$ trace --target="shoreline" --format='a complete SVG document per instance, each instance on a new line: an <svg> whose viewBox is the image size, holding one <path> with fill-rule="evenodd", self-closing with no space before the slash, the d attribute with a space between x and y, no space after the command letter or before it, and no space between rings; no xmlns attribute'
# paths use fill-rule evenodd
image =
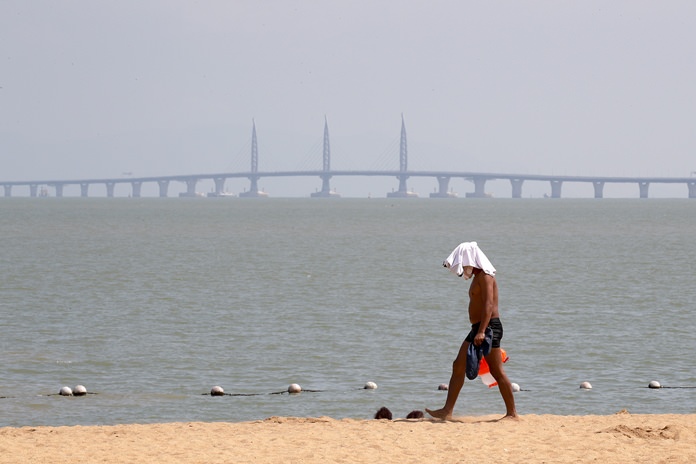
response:
<svg viewBox="0 0 696 464"><path fill-rule="evenodd" d="M377 460L381 463L428 462L551 462L569 463L601 461L612 462L693 462L696 458L696 414L632 414L622 411L611 415L562 416L552 415L521 415L519 421L499 421L500 415L454 417L450 422L431 419L398 419L394 420L275 417L249 422L189 422L92 426L29 426L0 428L0 463L149 462L249 462L264 463L297 462L309 463L342 462L368 463Z"/></svg>

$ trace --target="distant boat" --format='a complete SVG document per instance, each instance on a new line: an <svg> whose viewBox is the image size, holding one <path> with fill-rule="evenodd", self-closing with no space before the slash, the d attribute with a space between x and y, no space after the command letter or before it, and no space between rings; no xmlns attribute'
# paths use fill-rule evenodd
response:
<svg viewBox="0 0 696 464"><path fill-rule="evenodd" d="M233 193L229 192L209 192L207 195L207 197L236 197L237 195Z"/></svg>
<svg viewBox="0 0 696 464"><path fill-rule="evenodd" d="M205 195L204 194L200 192L191 193L185 192L181 192L183 193L179 193L179 197L182 198L186 197L195 198L205 197Z"/></svg>

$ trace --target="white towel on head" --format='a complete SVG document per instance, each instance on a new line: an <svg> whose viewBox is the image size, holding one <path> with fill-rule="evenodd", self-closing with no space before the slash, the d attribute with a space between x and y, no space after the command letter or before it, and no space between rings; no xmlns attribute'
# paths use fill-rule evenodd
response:
<svg viewBox="0 0 696 464"><path fill-rule="evenodd" d="M485 273L495 277L496 270L481 249L478 247L477 242L463 242L457 246L443 263L443 266L447 267L452 272L461 277L463 275L465 266L470 266L481 269Z"/></svg>

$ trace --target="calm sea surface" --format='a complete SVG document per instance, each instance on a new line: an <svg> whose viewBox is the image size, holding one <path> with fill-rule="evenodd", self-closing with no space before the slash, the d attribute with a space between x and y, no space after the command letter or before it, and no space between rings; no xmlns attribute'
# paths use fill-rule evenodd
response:
<svg viewBox="0 0 696 464"><path fill-rule="evenodd" d="M449 381L451 363L469 327L466 310L468 284L455 277L440 265L457 243L476 240L498 270L501 316L506 330L503 345L510 357L505 371L523 390L515 396L521 414L611 414L624 409L634 413L696 413L696 388L647 389L651 379L671 387L696 387L696 200L681 199L490 199L250 199L2 198L0 208L0 426L142 423L178 421L245 421L277 416L370 418L383 405L402 418L411 410L442 406L446 395L436 387ZM466 382L455 411L457 415L504 414L504 407L497 389L488 389L478 380ZM81 384L93 393L83 397L58 397L59 388ZM308 390L298 395L280 394L293 382ZM232 395L212 398L208 393L216 384ZM376 390L362 389L368 380L379 384ZM592 382L593 390L578 389L582 381Z"/></svg>

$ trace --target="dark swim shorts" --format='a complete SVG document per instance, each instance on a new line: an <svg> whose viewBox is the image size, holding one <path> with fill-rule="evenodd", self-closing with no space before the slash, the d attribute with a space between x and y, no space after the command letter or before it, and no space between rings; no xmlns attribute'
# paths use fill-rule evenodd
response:
<svg viewBox="0 0 696 464"><path fill-rule="evenodd" d="M489 322L488 326L492 331L492 348L500 348L500 343L503 337L503 327L501 322L499 318L491 318ZM472 344L476 335L479 329L480 323L475 323L477 324L472 324L472 329L464 340Z"/></svg>

